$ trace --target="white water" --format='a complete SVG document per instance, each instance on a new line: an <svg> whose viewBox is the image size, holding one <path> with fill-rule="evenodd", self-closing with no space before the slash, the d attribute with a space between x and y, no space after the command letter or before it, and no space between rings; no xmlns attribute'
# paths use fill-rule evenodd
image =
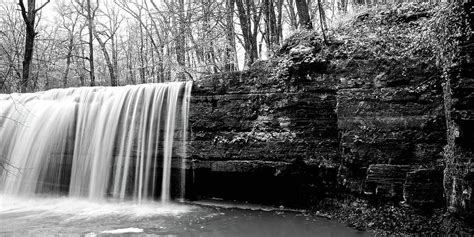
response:
<svg viewBox="0 0 474 237"><path fill-rule="evenodd" d="M176 204L168 204L164 205L151 201L145 201L140 204L132 202L117 202L113 200L91 200L82 198L68 197L37 196L33 198L29 197L20 197L16 196L0 195L0 215L8 216L10 214L17 217L19 213L29 213L29 215L23 215L23 218L41 219L53 216L61 216L62 222L72 223L78 220L88 220L96 218L98 219L112 216L116 218L121 218L129 220L138 220L155 216L176 216L191 211L194 207Z"/></svg>
<svg viewBox="0 0 474 237"><path fill-rule="evenodd" d="M0 171L0 188L5 194L16 195L32 195L36 193L60 193L75 197L86 197L92 199L101 199L108 197L122 200L131 199L141 202L158 196L163 203L170 200L171 171L174 143L176 139L185 140L191 88L191 83L174 82L159 84L147 84L135 86L56 89L40 93L0 95L0 159L7 162L6 171ZM184 188L184 175L181 175L180 187Z"/></svg>
<svg viewBox="0 0 474 237"><path fill-rule="evenodd" d="M137 228L122 228L124 229L119 229L113 230L103 231L99 233L112 234L116 234L133 233L142 233L143 231L143 229Z"/></svg>

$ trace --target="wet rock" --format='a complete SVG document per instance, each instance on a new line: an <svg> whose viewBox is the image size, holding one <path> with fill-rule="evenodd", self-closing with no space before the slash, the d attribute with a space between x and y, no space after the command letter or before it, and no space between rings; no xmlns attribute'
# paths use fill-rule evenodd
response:
<svg viewBox="0 0 474 237"><path fill-rule="evenodd" d="M238 182L255 184L251 190L258 194L262 186L275 188L303 197L314 198L322 187L333 187L335 191L330 195L346 195L351 192L372 193L375 200L402 200L403 194L409 206L428 206L439 202L439 187L443 186L439 178L439 167L446 165L444 187L454 187L447 192L452 207L468 209L473 206L472 189L472 143L474 131L474 107L472 51L472 37L458 47L468 53L459 58L464 59L444 70L437 61L433 45L414 43L413 37L423 39L428 18L432 17L425 6L414 6L378 14L369 13L340 31L337 44L323 45L320 37L315 32L300 32L286 42L273 59L255 64L250 70L206 76L197 81L192 100L190 123L191 134L188 152L194 160L208 164L196 169L196 174L202 171L207 180L227 182L231 189L219 184L218 194L206 190L208 196L231 197L245 191L246 187ZM292 197L267 189L268 193L297 202ZM391 226L392 222L388 219L380 223L373 220L373 226ZM285 169L276 169L274 164L286 163ZM245 200L256 199L250 195L241 198ZM444 71L449 78L443 78ZM326 179L322 174L330 174ZM436 195L427 196L428 192Z"/></svg>
<svg viewBox="0 0 474 237"><path fill-rule="evenodd" d="M403 185L405 182L407 173L414 168L408 165L398 165L378 164L370 165L367 171L367 176L365 182L365 194L374 194L378 196L392 198L400 198L403 193Z"/></svg>
<svg viewBox="0 0 474 237"><path fill-rule="evenodd" d="M346 89L339 89L337 96L337 102L338 126L340 134L340 144L342 163L340 178L349 190L360 192L369 166L375 164L409 165L414 166L421 165L431 167L439 166L442 159L442 148L446 142L445 133L446 126L444 116L441 94L432 93L429 87L417 89L412 87L398 87L400 88Z"/></svg>
<svg viewBox="0 0 474 237"><path fill-rule="evenodd" d="M444 201L443 194L443 187L440 185L443 181L443 173L441 169L418 169L407 173L406 177L406 181L403 186L403 195L405 202L411 205L418 207L430 207L442 205Z"/></svg>
<svg viewBox="0 0 474 237"><path fill-rule="evenodd" d="M445 191L449 211L457 215L461 215L474 220L474 182L473 178L474 166L474 148L473 143L474 135L474 121L473 117L474 111L474 76L473 72L474 64L474 26L474 12L472 11L474 5L471 1L463 5L463 8L457 7L450 13L464 16L469 24L459 25L461 33L455 39L452 44L457 50L447 47L443 50L449 60L445 60L444 68L446 72L445 76L444 91L445 100L444 101L447 117L447 144L445 148L444 155L446 165L444 171L445 177L444 181Z"/></svg>

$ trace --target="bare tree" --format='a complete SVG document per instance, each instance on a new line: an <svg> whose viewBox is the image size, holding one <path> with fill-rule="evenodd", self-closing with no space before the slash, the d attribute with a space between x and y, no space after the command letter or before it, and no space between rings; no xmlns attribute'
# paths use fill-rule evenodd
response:
<svg viewBox="0 0 474 237"><path fill-rule="evenodd" d="M94 35L94 22L97 10L99 9L99 2L100 1L96 0L95 6L91 4L91 0L75 0L75 5L76 9L86 20L88 28L88 36L89 56L86 58L89 62L89 68L90 86L95 86L95 76L94 55L94 49L93 45Z"/></svg>
<svg viewBox="0 0 474 237"><path fill-rule="evenodd" d="M262 4L264 13L265 27L264 37L267 47L267 51L271 57L276 48L280 43L280 37L282 33L282 10L283 0L276 0L276 10L275 8L274 1L268 0L263 0ZM275 13L275 9L276 11L278 13ZM276 18L278 14L278 19Z"/></svg>
<svg viewBox="0 0 474 237"><path fill-rule="evenodd" d="M176 71L177 69L176 80L185 80L185 74L189 74L186 70L186 53L187 49L186 44L187 28L189 27L188 22L191 15L187 10L185 6L185 1L181 0L173 1L165 0L164 3L170 15L172 27L172 35L174 42L174 49L176 57L177 66ZM187 2L191 5L191 0ZM188 9L190 8L188 5Z"/></svg>
<svg viewBox="0 0 474 237"><path fill-rule="evenodd" d="M245 51L245 64L247 68L251 66L259 57L258 53L257 40L259 26L262 12L259 5L258 7L253 0L236 0L236 4L243 38L243 44Z"/></svg>
<svg viewBox="0 0 474 237"><path fill-rule="evenodd" d="M132 84L136 84L136 78L134 68L134 61L135 61L133 56L134 48L133 49L134 44L131 35L130 35L126 38L129 39L125 42L124 43L122 39L122 45L126 44L126 56L125 54L126 60L126 74L127 82ZM133 28L133 26L128 26L129 29ZM129 30L129 35L131 32L131 30Z"/></svg>
<svg viewBox="0 0 474 237"><path fill-rule="evenodd" d="M123 19L118 13L118 10L111 6L107 6L105 11L101 11L102 15L106 18L109 24L105 24L98 22L94 26L93 30L94 36L98 42L102 52L104 56L105 62L109 72L111 86L118 86L118 66L117 57L116 38L116 34L118 30ZM110 54L106 43L110 41ZM105 37L105 39L102 38Z"/></svg>
<svg viewBox="0 0 474 237"><path fill-rule="evenodd" d="M29 91L29 84L30 68L33 56L34 45L35 37L37 36L37 32L35 31L36 15L40 10L50 2L50 0L48 0L40 6L41 7L36 8L36 0L28 0L27 5L27 10L24 4L23 0L19 0L20 9L26 28L25 46L23 64L21 87L21 92L25 92Z"/></svg>
<svg viewBox="0 0 474 237"><path fill-rule="evenodd" d="M7 93L18 90L20 90L20 85L22 74L22 63L24 46L25 26L19 12L17 11L15 6L0 5L0 29L2 29L0 32L0 90Z"/></svg>
<svg viewBox="0 0 474 237"><path fill-rule="evenodd" d="M139 41L138 47L139 51L137 54L139 63L139 72L141 84L146 82L147 53L145 55L145 50L146 40L152 46L150 47L153 62L157 56L157 63L152 63L152 67L157 67L156 73L157 81L163 82L167 76L165 76L164 53L164 48L168 42L167 37L168 31L172 28L169 24L170 15L165 15L154 1L151 1L152 7L148 5L147 1L141 0L115 0L115 3L122 9L134 18L138 25L132 25L128 28L129 30L127 48L129 50L133 50L136 41ZM127 64L129 68L129 77L136 83L132 67L133 65L132 54L127 53Z"/></svg>
<svg viewBox="0 0 474 237"><path fill-rule="evenodd" d="M298 27L297 15L294 4L294 0L287 0L285 5L286 13L287 11L287 16L291 30L296 30Z"/></svg>
<svg viewBox="0 0 474 237"><path fill-rule="evenodd" d="M86 24L83 24L80 28L78 34L78 39L81 41L74 50L75 68L74 66L75 71L79 78L80 83L81 87L86 85L86 73L88 69L87 70L86 62L89 58L86 56L85 47L84 43L82 42L83 34Z"/></svg>
<svg viewBox="0 0 474 237"><path fill-rule="evenodd" d="M35 63L32 68L34 68L32 75L32 79L33 87L40 90L49 89L59 86L55 73L57 70L56 66L58 62L63 60L63 56L61 54L62 47L58 45L60 45L60 40L58 40L58 28L56 24L52 26L48 27L41 30L41 37L38 37L35 51L34 55L34 59Z"/></svg>
<svg viewBox="0 0 474 237"><path fill-rule="evenodd" d="M80 15L76 12L74 8L69 4L64 1L58 1L56 10L59 17L58 22L58 27L65 31L67 36L65 40L65 44L62 43L66 49L65 56L66 63L64 72L62 78L61 82L63 87L68 87L68 80L70 73L71 65L73 62L74 50L79 40L80 42L80 34L78 37L78 32L82 31L83 27L85 27L85 24L81 24L79 20Z"/></svg>

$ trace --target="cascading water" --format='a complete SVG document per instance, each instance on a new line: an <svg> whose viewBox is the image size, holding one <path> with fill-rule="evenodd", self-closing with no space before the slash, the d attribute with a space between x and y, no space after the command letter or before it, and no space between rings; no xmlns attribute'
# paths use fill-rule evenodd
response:
<svg viewBox="0 0 474 237"><path fill-rule="evenodd" d="M135 86L56 89L40 93L24 94L0 95L0 161L6 162L6 169L0 171L0 187L5 194L28 195L36 193L65 193L70 196L85 197L96 199L107 197L140 201L157 197L164 203L170 200L171 167L173 154L180 152L185 154L185 147L174 147L172 143L178 139L184 140L187 135L187 120L192 82L174 82L158 84L147 84ZM181 175L180 186L184 189L184 175ZM183 158L178 164L185 165Z"/></svg>
<svg viewBox="0 0 474 237"><path fill-rule="evenodd" d="M182 198L185 182L184 173L175 172L174 167L184 170L186 163L179 157L186 157L187 118L190 102L191 83L169 83L107 88L100 87L60 89L31 94L0 95L0 163L0 179L0 236L25 236L64 235L97 236L115 234L133 235L220 236L361 236L355 231L322 218L314 217L291 211L287 213L280 208L275 211L255 211L241 209L246 208L254 209L258 206L241 206L235 210L231 205L222 204L224 208L209 207L167 202L171 197ZM154 203L155 197L165 203ZM58 193L63 195L31 195ZM114 199L124 200L117 203Z"/></svg>

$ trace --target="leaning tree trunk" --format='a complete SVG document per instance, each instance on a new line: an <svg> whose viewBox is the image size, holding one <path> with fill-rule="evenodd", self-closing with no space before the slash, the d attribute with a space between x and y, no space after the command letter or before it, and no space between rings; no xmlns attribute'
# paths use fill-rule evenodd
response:
<svg viewBox="0 0 474 237"><path fill-rule="evenodd" d="M320 25L324 42L325 44L329 44L328 43L326 36L326 31L327 27L326 23L326 19L323 7L322 6L321 0L317 0L319 13Z"/></svg>
<svg viewBox="0 0 474 237"><path fill-rule="evenodd" d="M116 74L114 67L114 63L111 58L107 50L107 48L105 42L102 40L97 32L94 32L95 37L99 43L101 49L103 53L106 63L107 67L109 71L111 86L117 86L118 84Z"/></svg>

